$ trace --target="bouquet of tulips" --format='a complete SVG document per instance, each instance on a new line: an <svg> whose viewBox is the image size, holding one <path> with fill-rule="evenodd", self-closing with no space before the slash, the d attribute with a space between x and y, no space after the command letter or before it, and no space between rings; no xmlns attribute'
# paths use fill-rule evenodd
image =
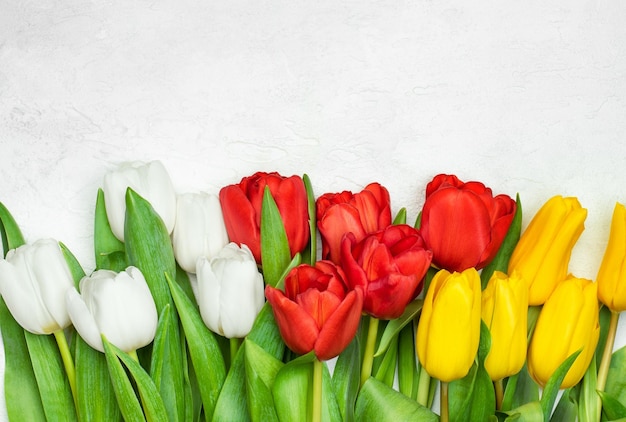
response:
<svg viewBox="0 0 626 422"><path fill-rule="evenodd" d="M504 194L495 195L482 182L463 182L453 175L439 174L426 186L424 206L413 224L408 224L405 207L392 217L389 191L374 181L357 193L346 191L315 196L309 178L259 172L215 193L176 193L166 169L158 162L126 164L106 174L95 204L94 233L95 270L89 275L64 244L49 238L27 243L11 213L0 202L0 230L5 255L0 261L0 325L6 358L4 379L6 406L10 420L153 421L510 421L609 421L626 418L626 349L613 350L619 314L626 306L626 208L616 204L606 251L595 282L568 274L569 257L584 227L586 212L576 198L557 196L546 201L525 230L521 231L521 201Z"/></svg>

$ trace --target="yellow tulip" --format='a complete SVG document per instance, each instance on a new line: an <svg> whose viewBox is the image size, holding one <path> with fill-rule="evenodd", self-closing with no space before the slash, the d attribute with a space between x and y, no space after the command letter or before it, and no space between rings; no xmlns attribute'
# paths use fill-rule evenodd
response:
<svg viewBox="0 0 626 422"><path fill-rule="evenodd" d="M597 277L598 293L598 299L614 312L622 312L626 309L626 209L623 204L617 203L614 209L608 243Z"/></svg>
<svg viewBox="0 0 626 422"><path fill-rule="evenodd" d="M535 306L543 304L554 289L557 283L566 278L572 249L583 231L587 212L575 197L554 196L544 204L531 221L521 237L510 258L508 269L509 275L515 271L523 278L529 287L529 305Z"/></svg>
<svg viewBox="0 0 626 422"><path fill-rule="evenodd" d="M491 348L485 361L485 367L493 381L500 380L519 372L523 366L526 359L527 337L528 289L523 280L515 273L509 276L501 272L495 271L482 294L482 306L481 311L483 320L489 329L491 336Z"/></svg>
<svg viewBox="0 0 626 422"><path fill-rule="evenodd" d="M419 360L429 375L443 382L449 382L464 377L469 372L477 352L480 334L480 315L481 287L480 278L475 268L470 268L460 273L456 272L451 273L446 270L440 270L434 277L426 295L417 330L417 349Z"/></svg>
<svg viewBox="0 0 626 422"><path fill-rule="evenodd" d="M599 307L597 297L597 285L589 280L569 276L566 280L559 283L544 305L539 315L531 340L528 352L528 365L529 373L538 384L544 386L556 369L571 355L580 350L580 353L567 373L560 388L568 388L577 384L585 373L594 355L599 337Z"/></svg>

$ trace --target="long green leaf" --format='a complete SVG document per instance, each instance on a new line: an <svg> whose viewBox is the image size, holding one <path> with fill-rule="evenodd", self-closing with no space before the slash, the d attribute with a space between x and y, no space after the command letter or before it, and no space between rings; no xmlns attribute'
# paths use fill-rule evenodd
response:
<svg viewBox="0 0 626 422"><path fill-rule="evenodd" d="M103 190L99 188L96 202L94 226L94 245L96 269L106 269L118 272L123 271L127 266L124 243L117 239L114 235L111 229L106 212Z"/></svg>
<svg viewBox="0 0 626 422"><path fill-rule="evenodd" d="M337 358L333 372L332 381L333 386L343 421L348 422L354 421L354 408L360 384L360 350L361 352L358 336L355 337L344 351Z"/></svg>
<svg viewBox="0 0 626 422"><path fill-rule="evenodd" d="M416 399L418 386L419 377L416 354L415 330L413 324L407 324L400 332L398 336L398 387L399 391L408 397Z"/></svg>
<svg viewBox="0 0 626 422"><path fill-rule="evenodd" d="M171 241L165 225L148 201L129 188L126 193L125 239L128 264L139 268L143 274L149 287L159 313L167 306L172 306L171 316L164 321L169 324L165 340L165 347L159 350L160 354L152 353L152 367L159 367L160 373L156 384L159 388L171 421L184 420L188 407L193 404L185 402L189 398L185 375L181 365L183 361L183 340L178 320L178 316L173 307L173 301L167 281L165 276L175 277L176 267Z"/></svg>
<svg viewBox="0 0 626 422"><path fill-rule="evenodd" d="M557 405L551 418L551 422L564 422L575 421L578 417L578 407L575 396L574 389L570 388L564 391ZM578 420L585 420L579 418Z"/></svg>
<svg viewBox="0 0 626 422"><path fill-rule="evenodd" d="M103 338L103 344L107 343L111 350L124 365L127 368L133 379L137 388L145 416L148 421L163 421L167 420L167 413L163 401L153 380L139 363L131 358L128 354L124 352Z"/></svg>
<svg viewBox="0 0 626 422"><path fill-rule="evenodd" d="M182 324L197 379L200 388L206 419L211 420L219 394L226 376L226 370L223 356L213 333L206 327L198 310L178 284L167 275L167 280Z"/></svg>
<svg viewBox="0 0 626 422"><path fill-rule="evenodd" d="M370 377L363 385L358 397L355 410L355 420L362 422L391 422L406 421L435 422L439 420L438 416L428 408L420 405L415 401L372 377Z"/></svg>
<svg viewBox="0 0 626 422"><path fill-rule="evenodd" d="M304 173L303 180L307 194L308 206L310 239L308 246L308 253L304 254L304 262L310 265L314 265L317 260L317 227L316 200L310 179L308 175Z"/></svg>
<svg viewBox="0 0 626 422"><path fill-rule="evenodd" d="M45 421L45 415L36 378L34 374L23 329L15 320L8 309L3 299L0 296L0 329L3 341L5 357L4 386L7 414L10 420ZM2 240L4 257L9 250L17 248L25 243L20 229L12 215L0 201L0 236Z"/></svg>
<svg viewBox="0 0 626 422"><path fill-rule="evenodd" d="M261 212L261 255L263 275L265 283L275 287L284 271L288 266L292 258L283 222L279 211L268 186L265 186Z"/></svg>
<svg viewBox="0 0 626 422"><path fill-rule="evenodd" d="M281 361L268 353L262 348L249 340L245 340L243 347L244 347L247 400L249 413L252 421L257 422L261 422L278 421L272 394L272 389L276 375L284 365Z"/></svg>
<svg viewBox="0 0 626 422"><path fill-rule="evenodd" d="M553 409L556 398L562 382L570 368L580 353L580 350L571 355L561 364L550 378L544 387L540 401L545 421L549 420Z"/></svg>
<svg viewBox="0 0 626 422"><path fill-rule="evenodd" d="M400 331L419 314L423 305L423 300L417 299L408 304L403 314L398 318L389 321L386 325L377 349L374 356L380 356L386 351L394 338L396 338Z"/></svg>
<svg viewBox="0 0 626 422"><path fill-rule="evenodd" d="M57 344L52 335L37 335L26 331L24 332L34 371L41 395L44 411L48 420L70 421L77 420L77 417L73 398L69 383Z"/></svg>

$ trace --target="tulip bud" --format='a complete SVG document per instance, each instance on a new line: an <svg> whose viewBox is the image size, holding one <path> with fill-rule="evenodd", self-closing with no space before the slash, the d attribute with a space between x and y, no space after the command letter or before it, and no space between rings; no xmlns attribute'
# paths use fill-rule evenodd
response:
<svg viewBox="0 0 626 422"><path fill-rule="evenodd" d="M482 294L482 304L481 308L482 318L491 333L491 347L485 361L485 367L492 380L496 381L515 374L521 370L526 359L527 339L528 290L526 284L515 273L509 277L501 272L495 271Z"/></svg>
<svg viewBox="0 0 626 422"><path fill-rule="evenodd" d="M451 273L446 270L441 270L433 277L425 298L418 325L416 345L419 360L429 375L443 382L448 382L462 378L467 375L474 361L479 345L481 318L481 286L480 277L475 268L470 268L461 273L457 272Z"/></svg>
<svg viewBox="0 0 626 422"><path fill-rule="evenodd" d="M154 339L158 320L157 310L145 279L140 270L132 266L119 273L108 270L99 270L80 280L80 294L73 288L67 290L65 297L69 314L74 326L79 334L91 347L104 353L104 349L101 337L102 333L109 342L126 352L131 352L147 345Z"/></svg>
<svg viewBox="0 0 626 422"><path fill-rule="evenodd" d="M314 266L303 264L292 269L285 278L285 292L268 285L265 290L267 300L271 304L276 321L286 345L295 353L304 354L314 351L318 359L327 360L336 357L345 349L355 336L360 322L363 300L362 289L349 290L345 284L343 270L330 261L316 261Z"/></svg>
<svg viewBox="0 0 626 422"><path fill-rule="evenodd" d="M614 209L609 238L605 253L596 279L599 300L614 312L621 312L626 310L626 209L623 204L617 203Z"/></svg>
<svg viewBox="0 0 626 422"><path fill-rule="evenodd" d="M577 351L581 351L564 378L560 388L568 388L577 384L583 377L593 357L598 342L600 330L599 321L599 307L597 297L597 285L589 280L571 277L560 282L544 304L537 321L528 350L528 369L530 374L537 383L544 386L555 371L567 358Z"/></svg>
<svg viewBox="0 0 626 422"><path fill-rule="evenodd" d="M223 211L228 236L232 242L247 245L252 252L257 263L261 263L260 229L261 225L261 211L265 186L268 186L282 219L292 256L304 249L308 242L310 235L307 192L302 178L298 176L284 177L276 173L258 172L251 176L242 178L239 184L230 185L221 189L219 196Z"/></svg>
<svg viewBox="0 0 626 422"><path fill-rule="evenodd" d="M63 255L59 243L52 239L41 239L32 244L23 245L8 252L5 259L0 260L0 293L4 299L8 308L15 319L25 330L35 334L49 334L68 327L71 323L64 300L65 291L74 285L73 277Z"/></svg>
<svg viewBox="0 0 626 422"><path fill-rule="evenodd" d="M408 225L392 225L367 236L357 243L352 233L348 233L342 241L341 260L348 285L352 288L361 288L364 293L363 311L369 315L379 319L394 319L400 317L409 303L421 292L424 277L431 263L432 253L426 249L419 231Z"/></svg>
<svg viewBox="0 0 626 422"><path fill-rule="evenodd" d="M587 212L574 197L555 196L546 202L533 218L523 233L510 258L508 269L509 275L516 271L529 287L529 305L533 306L543 304L554 289L557 283L566 278L572 250L583 230Z"/></svg>
<svg viewBox="0 0 626 422"><path fill-rule="evenodd" d="M317 224L322 239L322 258L332 260L337 265L340 261L340 246L343 235L349 232L353 234L357 242L363 239L366 235L385 228L391 224L390 198L387 189L377 183L370 183L361 192L354 194L348 191L337 193L327 193L319 197L316 202Z"/></svg>
<svg viewBox="0 0 626 422"><path fill-rule="evenodd" d="M229 243L221 207L218 196L205 193L188 193L178 195L177 200L176 220L172 236L173 247L175 258L182 269L190 273L195 273L197 260L202 257L210 258L214 256L225 246Z"/></svg>
<svg viewBox="0 0 626 422"><path fill-rule="evenodd" d="M265 302L263 277L259 271L250 249L245 245L238 246L234 243L228 243L217 255L210 259L203 257L198 260L197 267L197 299L202 317L208 328L217 333L228 338L243 338L249 333L256 318Z"/></svg>
<svg viewBox="0 0 626 422"><path fill-rule="evenodd" d="M124 241L124 227L126 207L126 190L130 188L149 202L163 221L170 235L175 223L176 201L176 195L168 173L160 161L153 161L149 163L134 162L122 164L117 170L107 173L104 178L103 188L106 212L112 232L119 240Z"/></svg>
<svg viewBox="0 0 626 422"><path fill-rule="evenodd" d="M516 211L516 201L504 194L493 196L491 189L479 182L461 182L456 176L439 174L427 185L425 202L422 213L420 229L428 248L433 251L433 263L436 267L459 272L471 267L481 269L493 260L505 237Z"/></svg>

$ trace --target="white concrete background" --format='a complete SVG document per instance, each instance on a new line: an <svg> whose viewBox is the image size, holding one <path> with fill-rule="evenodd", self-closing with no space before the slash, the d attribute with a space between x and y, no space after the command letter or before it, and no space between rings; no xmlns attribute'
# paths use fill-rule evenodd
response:
<svg viewBox="0 0 626 422"><path fill-rule="evenodd" d="M594 279L606 242L614 202L626 202L626 24L626 3L620 0L590 1L515 2L407 1L172 1L22 1L0 0L0 199L18 220L28 241L51 236L67 244L88 271L93 269L93 207L104 173L123 161L161 159L167 167L178 191L204 190L214 192L258 170L278 171L285 175L308 173L317 194L359 189L371 181L379 181L390 190L394 211L405 206L412 221L423 203L425 185L436 173L453 173L465 180L481 180L497 193L521 194L526 224L543 202L553 195L577 196L588 211L586 228L575 250L570 269L578 276ZM626 343L623 321L618 345Z"/></svg>

